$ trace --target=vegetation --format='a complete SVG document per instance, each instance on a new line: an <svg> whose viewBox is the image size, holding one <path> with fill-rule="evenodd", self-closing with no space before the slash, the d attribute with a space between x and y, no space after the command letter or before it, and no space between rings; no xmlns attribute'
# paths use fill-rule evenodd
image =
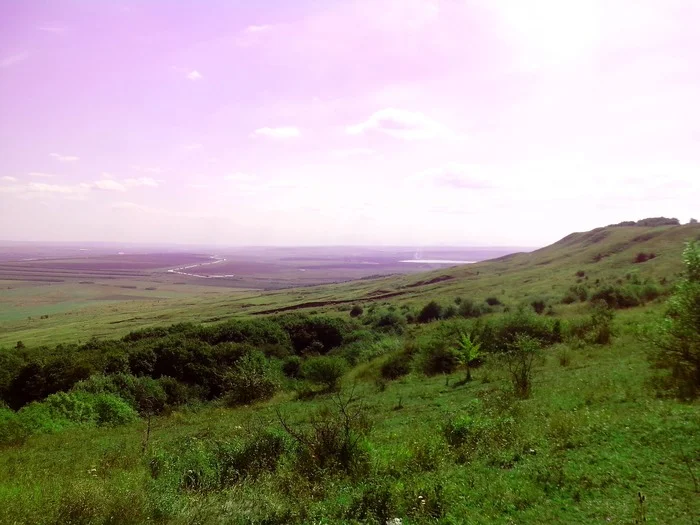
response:
<svg viewBox="0 0 700 525"><path fill-rule="evenodd" d="M319 314L277 313L202 324L191 322L137 329L116 337L40 347L23 335L0 352L0 523L551 523L632 522L692 523L700 513L700 414L697 397L700 392L700 247L690 242L685 249L666 231L698 232L686 226L661 226L654 238L614 251L613 247L647 231L644 226L620 226L577 236L543 253L525 254L539 264L565 249L570 262L529 266L521 256L465 270L463 279L445 279L424 290L409 288L414 295L373 301L356 317L343 310L319 308ZM659 255L639 266L632 261L641 250ZM561 305L558 298L570 293L574 300ZM353 294L368 284L349 283ZM593 263L593 253L612 253ZM348 296L346 306L361 299Z"/></svg>

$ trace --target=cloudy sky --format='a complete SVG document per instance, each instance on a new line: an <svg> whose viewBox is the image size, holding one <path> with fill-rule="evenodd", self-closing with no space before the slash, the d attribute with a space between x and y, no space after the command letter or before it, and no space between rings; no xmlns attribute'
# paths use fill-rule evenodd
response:
<svg viewBox="0 0 700 525"><path fill-rule="evenodd" d="M700 2L676 0L163 0L90 1L86 0L0 0L0 239L262 244L544 245L572 232L646 216L700 217L700 32Z"/></svg>

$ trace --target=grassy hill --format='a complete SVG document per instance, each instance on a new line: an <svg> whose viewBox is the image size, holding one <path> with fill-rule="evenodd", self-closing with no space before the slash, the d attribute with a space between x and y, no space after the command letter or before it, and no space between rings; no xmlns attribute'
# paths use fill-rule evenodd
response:
<svg viewBox="0 0 700 525"><path fill-rule="evenodd" d="M0 322L0 346L12 346L20 340L29 345L67 343L97 337L119 337L135 329L185 321L202 322L216 322L238 316L294 310L327 312L345 308L356 302L365 304L390 302L417 308L432 299L450 301L455 297L470 297L480 301L488 297L496 297L508 305L530 298L537 297L556 304L577 281L576 272L583 271L585 283L593 287L596 280L604 284L636 275L640 279L652 279L656 282L673 281L681 268L680 256L684 242L700 237L700 224L679 226L612 226L570 235L551 245L531 253L516 254L499 259L412 275L354 281L347 283L262 293L236 291L224 296L201 295L186 299L126 302L52 314L50 318ZM655 258L642 263L634 263L639 253L654 254Z"/></svg>
<svg viewBox="0 0 700 525"><path fill-rule="evenodd" d="M683 243L700 237L700 226L614 226L571 235L539 251L423 274L264 294L218 302L205 300L140 314L140 318L112 329L117 313L101 318L98 310L74 324L56 324L21 332L27 341L68 340L91 332L123 336L135 326L159 326L110 340L42 348L32 345L0 352L0 395L13 409L0 407L0 523L251 523L270 524L303 523L696 523L700 512L700 406L695 399L676 400L673 379L646 333L657 333L671 285L683 270ZM468 382L457 350L460 331L478 337L481 353L469 362L474 378ZM429 300L443 305L438 319L414 322ZM358 303L365 311L353 319L348 310ZM483 299L491 297L502 303L488 307ZM203 319L208 324L181 323ZM541 302L541 316L532 311Z"/></svg>

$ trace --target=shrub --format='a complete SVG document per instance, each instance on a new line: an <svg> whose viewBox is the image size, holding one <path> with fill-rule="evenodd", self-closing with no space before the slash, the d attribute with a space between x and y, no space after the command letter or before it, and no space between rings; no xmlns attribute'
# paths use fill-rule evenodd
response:
<svg viewBox="0 0 700 525"><path fill-rule="evenodd" d="M219 442L215 444L215 454L220 485L224 487L246 478L255 478L266 472L274 472L288 447L286 437L278 431L267 429L255 432L250 438L243 441Z"/></svg>
<svg viewBox="0 0 700 525"><path fill-rule="evenodd" d="M443 424L442 431L447 443L452 447L459 447L466 444L472 436L474 432L475 422L474 418L468 415L460 415L462 416L451 417Z"/></svg>
<svg viewBox="0 0 700 525"><path fill-rule="evenodd" d="M405 352L401 351L392 355L384 362L380 368L380 373L382 378L390 380L397 379L410 373L411 367L411 356Z"/></svg>
<svg viewBox="0 0 700 525"><path fill-rule="evenodd" d="M480 304L476 304L473 300L469 299L465 299L460 302L458 309L458 316L466 318L477 318L489 312L489 308L484 305Z"/></svg>
<svg viewBox="0 0 700 525"><path fill-rule="evenodd" d="M449 345L447 341L442 339L433 339L422 352L421 361L421 367L424 373L429 376L444 373L453 373L459 365L461 360L461 356L458 350Z"/></svg>
<svg viewBox="0 0 700 525"><path fill-rule="evenodd" d="M592 343L603 345L610 343L614 334L613 326L614 316L614 311L607 307L606 303L598 303L594 305L590 323L592 335Z"/></svg>
<svg viewBox="0 0 700 525"><path fill-rule="evenodd" d="M311 358L304 362L302 369L304 377L315 383L325 386L326 390L330 391L338 388L338 385L347 368L347 362L343 359L338 357L322 356L321 357Z"/></svg>
<svg viewBox="0 0 700 525"><path fill-rule="evenodd" d="M607 286L595 292L591 297L591 302L599 301L603 301L611 308L621 309L638 306L640 303L640 299L632 287L623 287Z"/></svg>
<svg viewBox="0 0 700 525"><path fill-rule="evenodd" d="M692 398L700 395L700 242L687 243L683 255L685 269L684 274L668 304L666 317L650 336L657 350L654 356L656 365L671 371L667 386L680 398Z"/></svg>
<svg viewBox="0 0 700 525"><path fill-rule="evenodd" d="M417 320L420 323L426 323L440 319L442 316L442 307L435 301L431 301L423 307L418 315Z"/></svg>
<svg viewBox="0 0 700 525"><path fill-rule="evenodd" d="M489 297L485 299L485 302L490 306L497 306L502 305L502 303L498 298L494 297Z"/></svg>
<svg viewBox="0 0 700 525"><path fill-rule="evenodd" d="M269 360L261 352L253 352L244 356L228 375L227 379L228 385L226 397L227 404L231 405L248 404L255 401L268 399L272 397L279 387L279 383Z"/></svg>
<svg viewBox="0 0 700 525"><path fill-rule="evenodd" d="M530 303L533 309L538 315L544 313L545 310L547 305L545 301L540 299L536 300L535 300Z"/></svg>
<svg viewBox="0 0 700 525"><path fill-rule="evenodd" d="M106 393L121 397L142 414L156 414L162 412L167 403L167 396L162 383L149 377L138 377L128 374L115 374L107 376L95 375L75 385L74 390L78 392L88 392L94 394Z"/></svg>
<svg viewBox="0 0 700 525"><path fill-rule="evenodd" d="M510 350L519 336L526 335L538 341L540 345L545 346L553 344L560 340L561 335L555 332L556 321L535 315L531 310L522 308L514 312L500 317L488 323L475 325L473 332L482 343L482 349L487 352L505 352Z"/></svg>
<svg viewBox="0 0 700 525"><path fill-rule="evenodd" d="M320 342L319 353L324 354L330 350L342 344L348 328L345 322L338 318L322 316L289 315L279 318L278 322L287 333L292 343L295 353L301 353L305 351L315 342Z"/></svg>
<svg viewBox="0 0 700 525"><path fill-rule="evenodd" d="M442 318L447 319L453 318L453 317L457 316L458 312L457 306L453 305L448 305L445 309L444 307Z"/></svg>
<svg viewBox="0 0 700 525"><path fill-rule="evenodd" d="M278 416L282 427L295 442L296 469L307 478L314 478L320 475L340 473L349 474L355 477L366 474L369 469L369 456L363 441L371 429L371 424L364 405L357 402L352 393L346 399L337 393L332 400L332 405L324 406L313 415L307 426L289 424L280 413Z"/></svg>
<svg viewBox="0 0 700 525"><path fill-rule="evenodd" d="M19 414L10 409L6 408L0 407L0 446L7 445L14 445L23 443L31 432L21 420Z"/></svg>
<svg viewBox="0 0 700 525"><path fill-rule="evenodd" d="M354 318L357 317L361 316L364 312L362 307L359 305L353 305L353 306L350 311L350 316Z"/></svg>
<svg viewBox="0 0 700 525"><path fill-rule="evenodd" d="M509 351L505 355L505 359L509 373L511 377L511 381L515 395L523 399L529 397L532 389L532 382L533 368L535 360L540 351L540 343L535 339L525 335L519 335Z"/></svg>
<svg viewBox="0 0 700 525"><path fill-rule="evenodd" d="M109 394L100 394L95 396L94 403L94 408L97 418L96 422L100 426L114 426L126 424L136 420L139 416L134 409L125 401L119 397Z"/></svg>
<svg viewBox="0 0 700 525"><path fill-rule="evenodd" d="M296 356L289 356L284 362L282 366L282 371L286 377L295 379L301 377L302 365L302 361L300 357Z"/></svg>
<svg viewBox="0 0 700 525"><path fill-rule="evenodd" d="M406 319L398 313L393 311L383 313L378 319L373 322L373 325L378 331L400 335L404 333L406 326Z"/></svg>

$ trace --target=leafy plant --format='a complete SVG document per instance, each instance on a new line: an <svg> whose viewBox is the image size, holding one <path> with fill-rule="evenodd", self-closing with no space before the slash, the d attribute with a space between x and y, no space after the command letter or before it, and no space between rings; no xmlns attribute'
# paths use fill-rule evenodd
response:
<svg viewBox="0 0 700 525"><path fill-rule="evenodd" d="M477 359L480 355L481 344L476 336L462 332L461 331L458 343L458 347L461 357L461 363L466 367L466 376L465 381L472 381L471 370L471 363Z"/></svg>

